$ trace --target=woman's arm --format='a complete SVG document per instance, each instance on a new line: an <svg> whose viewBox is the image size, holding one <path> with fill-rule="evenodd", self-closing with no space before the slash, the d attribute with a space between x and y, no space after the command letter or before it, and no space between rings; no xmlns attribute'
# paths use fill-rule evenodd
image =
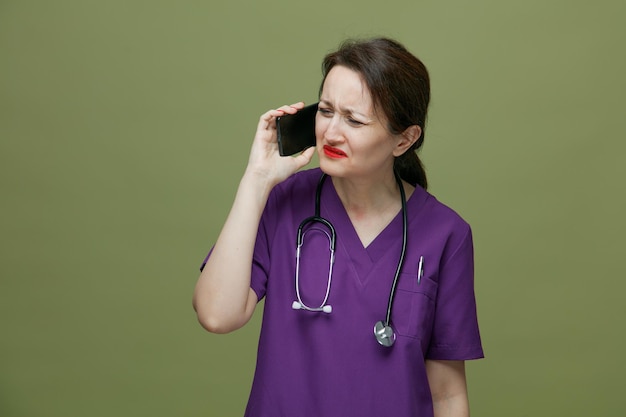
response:
<svg viewBox="0 0 626 417"><path fill-rule="evenodd" d="M216 333L226 333L242 327L252 316L257 302L256 294L250 287L252 254L260 217L269 193L267 184L263 184L253 174L245 173L241 181L233 205L209 258L197 282L193 299L193 305L200 323L206 330Z"/></svg>
<svg viewBox="0 0 626 417"><path fill-rule="evenodd" d="M193 305L202 326L212 333L225 333L238 329L248 322L254 311L257 301L257 295L250 287L253 252L259 223L271 189L310 161L314 152L314 148L310 148L297 157L280 157L277 150L275 119L282 115L295 113L303 107L303 102L290 106L284 106L279 109L269 111L260 118L246 170L240 182L233 205L211 254L199 278L194 292Z"/></svg>
<svg viewBox="0 0 626 417"><path fill-rule="evenodd" d="M426 360L426 369L432 396L435 417L469 417L469 403L467 391L465 371L465 361L460 361Z"/></svg>

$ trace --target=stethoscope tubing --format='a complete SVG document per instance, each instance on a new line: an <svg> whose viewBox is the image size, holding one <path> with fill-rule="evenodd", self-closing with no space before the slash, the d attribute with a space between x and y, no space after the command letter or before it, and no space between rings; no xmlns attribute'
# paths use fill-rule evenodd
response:
<svg viewBox="0 0 626 417"><path fill-rule="evenodd" d="M406 194L399 174L394 169L394 174L399 187L400 195L401 193L403 227L402 240L402 245L399 259L390 292L384 325L389 326L390 324L391 314L398 281L404 262L406 252L407 240L408 220L406 210Z"/></svg>
<svg viewBox="0 0 626 417"><path fill-rule="evenodd" d="M321 311L329 313L332 309L331 307L326 305L329 296L331 284L335 253L335 233L334 228L331 223L325 219L315 216L309 217L302 222L302 226L298 231L298 245L296 251L296 263L295 282L297 301L299 303L291 306L295 306L299 309L304 309L310 311ZM305 304L301 298L299 282L300 260L301 248L303 243L304 235L312 229L302 232L302 227L311 222L322 222L331 230L330 234L324 230L318 229L328 237L329 241L330 258L326 292L323 300L319 307L311 307Z"/></svg>
<svg viewBox="0 0 626 417"><path fill-rule="evenodd" d="M295 284L297 300L292 304L292 308L297 309L303 309L309 311L331 313L332 307L326 304L330 293L330 289L332 281L332 275L335 256L336 232L334 227L331 222L320 215L321 190L327 175L323 173L318 183L316 191L315 208L315 215L307 218L302 221L298 227L297 236ZM320 307L311 307L305 304L301 298L299 282L300 260L301 249L305 235L309 230L305 231L304 229L308 224L315 223L321 223L327 227L330 233L320 229L328 237L330 253L329 270L325 295Z"/></svg>
<svg viewBox="0 0 626 417"><path fill-rule="evenodd" d="M303 309L309 311L331 313L332 307L326 304L328 300L330 291L335 254L336 232L334 227L331 222L321 216L320 212L321 190L327 175L323 172L317 185L315 203L315 215L305 219L299 224L297 235L296 264L295 282L297 301L293 301L292 308L297 309ZM310 307L304 304L301 298L299 283L300 255L305 233L304 229L308 224L316 222L324 224L329 230L330 234L323 230L319 229L329 237L330 253L330 259L329 274L327 282L326 294L322 303L319 307ZM398 173L394 169L394 175L400 191L402 218L403 223L402 244L400 255L392 283L387 306L385 321L380 321L375 324L374 329L374 333L378 342L385 347L389 347L394 344L396 336L391 324L391 314L398 282L402 269L406 252L408 236L408 219L406 203L406 195L402 181Z"/></svg>

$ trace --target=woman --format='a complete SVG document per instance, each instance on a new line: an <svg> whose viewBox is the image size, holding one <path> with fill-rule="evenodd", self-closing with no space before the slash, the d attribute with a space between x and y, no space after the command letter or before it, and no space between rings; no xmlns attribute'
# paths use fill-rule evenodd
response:
<svg viewBox="0 0 626 417"><path fill-rule="evenodd" d="M325 58L316 125L317 144L295 157L280 157L277 151L276 118L302 110L303 102L269 111L261 116L248 163L230 213L198 280L193 302L200 322L210 332L225 333L241 327L250 319L259 300L266 297L255 376L245 416L469 416L464 361L483 357L477 321L473 284L473 251L470 227L458 215L425 191L427 178L415 151L421 147L430 92L428 72L422 63L397 42L387 39L347 42ZM317 222L302 224L301 236L304 241L297 262L294 245L300 223L318 211L336 230L335 255L331 255L328 247L334 236L329 226ZM317 150L321 168L296 172L310 161Z"/></svg>

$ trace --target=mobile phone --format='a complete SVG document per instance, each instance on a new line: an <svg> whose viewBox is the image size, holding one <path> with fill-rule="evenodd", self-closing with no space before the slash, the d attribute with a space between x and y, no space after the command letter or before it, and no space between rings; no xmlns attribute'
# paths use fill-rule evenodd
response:
<svg viewBox="0 0 626 417"><path fill-rule="evenodd" d="M309 147L316 146L315 127L315 119L318 107L318 103L316 103L305 107L293 115L289 114L279 117L276 122L279 153L282 156L289 156L300 152Z"/></svg>

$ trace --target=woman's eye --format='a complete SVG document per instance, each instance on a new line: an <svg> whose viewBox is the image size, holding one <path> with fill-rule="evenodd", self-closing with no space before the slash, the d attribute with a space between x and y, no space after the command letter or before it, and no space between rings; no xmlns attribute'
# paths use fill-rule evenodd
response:
<svg viewBox="0 0 626 417"><path fill-rule="evenodd" d="M318 112L323 115L326 116L333 114L331 113L333 112L329 109L325 108L318 108Z"/></svg>
<svg viewBox="0 0 626 417"><path fill-rule="evenodd" d="M347 119L350 124L356 126L360 126L365 124L357 120L352 118L349 118Z"/></svg>

